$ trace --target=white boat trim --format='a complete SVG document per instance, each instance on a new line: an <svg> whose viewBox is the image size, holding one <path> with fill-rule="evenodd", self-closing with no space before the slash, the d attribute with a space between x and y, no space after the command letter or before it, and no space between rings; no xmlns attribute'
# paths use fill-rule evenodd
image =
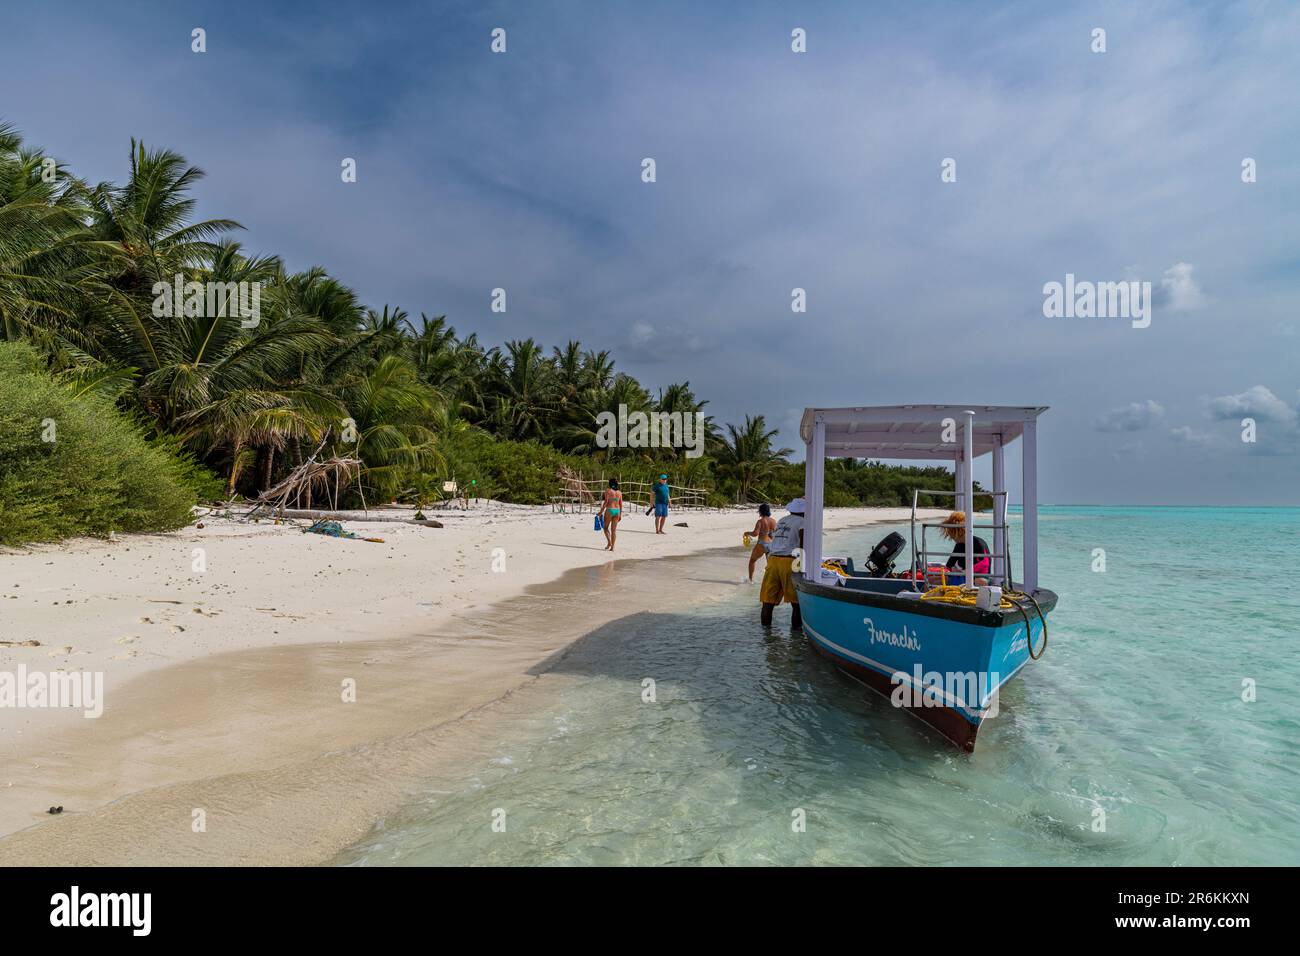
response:
<svg viewBox="0 0 1300 956"><path fill-rule="evenodd" d="M953 709L959 709L977 717L982 721L988 706L977 707L960 700L942 689L929 687L917 683L913 677L905 672L881 663L837 644L820 634L805 621L802 628L818 642L844 656L867 665L892 679L896 676L921 691L938 695ZM987 702L1010 675L989 692L985 698Z"/></svg>

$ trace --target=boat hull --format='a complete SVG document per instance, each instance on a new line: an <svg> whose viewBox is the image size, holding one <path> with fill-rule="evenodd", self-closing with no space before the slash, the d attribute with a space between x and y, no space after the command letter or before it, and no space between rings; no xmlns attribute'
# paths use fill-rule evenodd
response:
<svg viewBox="0 0 1300 956"><path fill-rule="evenodd" d="M946 605L842 586L826 586L801 580L797 585L805 634L817 650L847 673L890 699L894 706L923 721L961 749L972 752L981 724L998 713L998 691L1028 663L1030 642L1037 652L1042 643L1043 619L1030 607L1028 624L1018 610L989 612L966 606ZM1056 594L1043 590L1034 593L1045 615L1056 605Z"/></svg>

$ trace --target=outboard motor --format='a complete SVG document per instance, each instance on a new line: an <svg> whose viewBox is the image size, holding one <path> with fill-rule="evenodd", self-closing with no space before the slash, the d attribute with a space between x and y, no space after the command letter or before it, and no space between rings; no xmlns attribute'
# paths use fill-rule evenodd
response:
<svg viewBox="0 0 1300 956"><path fill-rule="evenodd" d="M880 578L892 572L894 566L893 561L906 546L906 539L897 532L892 532L875 545L866 561L866 570L869 577Z"/></svg>

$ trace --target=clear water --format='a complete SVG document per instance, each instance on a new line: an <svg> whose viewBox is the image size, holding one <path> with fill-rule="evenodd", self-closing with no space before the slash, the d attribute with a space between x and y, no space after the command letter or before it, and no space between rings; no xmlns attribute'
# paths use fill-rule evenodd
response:
<svg viewBox="0 0 1300 956"><path fill-rule="evenodd" d="M337 862L349 864L796 864L1156 865L1300 863L1300 653L1300 509L1045 508L1040 530L1042 582L1062 595L1051 624L1049 651L1004 691L1001 715L982 728L977 753L965 756L837 671L790 631L783 608L770 634L758 627L755 591L741 585L720 602L686 613L638 614L586 637L551 673L509 699L478 729L462 767L435 781ZM864 555L882 530L828 536L828 551ZM655 680L656 702L643 701L644 679ZM1106 551L1106 572L1093 571L1096 547ZM1243 701L1244 680L1254 680L1256 701ZM743 563L741 551L718 561Z"/></svg>

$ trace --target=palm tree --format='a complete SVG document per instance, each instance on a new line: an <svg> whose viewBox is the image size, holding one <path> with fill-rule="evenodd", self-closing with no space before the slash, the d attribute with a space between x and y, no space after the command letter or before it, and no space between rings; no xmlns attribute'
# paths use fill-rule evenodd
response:
<svg viewBox="0 0 1300 956"><path fill-rule="evenodd" d="M122 255L123 267L113 282L119 290L145 295L157 282L172 282L175 275L202 268L217 255L217 241L230 231L244 228L229 218L192 221L197 202L190 193L191 187L206 175L170 150L147 151L144 145L131 138L129 178L123 187L104 182L90 189L79 190L90 212L90 231L97 240L113 245Z"/></svg>
<svg viewBox="0 0 1300 956"><path fill-rule="evenodd" d="M601 391L610 389L614 375L614 362L608 350L603 350L599 352L589 350L584 354L583 364L585 379L583 386Z"/></svg>
<svg viewBox="0 0 1300 956"><path fill-rule="evenodd" d="M705 400L697 400L688 382L671 384L660 392L658 400L655 404L655 411L672 414L680 414L685 418L702 413L704 406L709 403ZM718 437L716 427L711 416L705 416L703 420L704 434L702 438L704 446L710 447L716 444ZM685 449L675 449L684 455Z"/></svg>
<svg viewBox="0 0 1300 956"><path fill-rule="evenodd" d="M728 436L722 439L716 448L715 456L722 474L736 482L738 501L747 502L759 484L772 476L776 469L792 452L790 448L772 449L772 439L777 433L776 429L767 429L764 416L747 416L742 428L727 423Z"/></svg>
<svg viewBox="0 0 1300 956"><path fill-rule="evenodd" d="M355 431L355 444L349 444L341 431L335 441L335 454L357 457L363 462L363 480L384 500L390 499L420 472L446 467L435 447L437 439L432 427L440 413L440 401L436 392L419 380L414 366L401 355L388 355L380 359L373 371L353 384L342 389L341 395Z"/></svg>
<svg viewBox="0 0 1300 956"><path fill-rule="evenodd" d="M557 405L557 388L554 365L544 356L541 346L530 338L525 340L513 340L506 343L506 354L494 356L490 367L489 417L496 430L504 437L515 440L541 439L546 437Z"/></svg>
<svg viewBox="0 0 1300 956"><path fill-rule="evenodd" d="M615 375L609 388L602 390L592 387L583 390L577 402L566 407L570 410L568 422L559 428L553 438L558 445L576 454L601 455L607 460L639 456L648 459L655 459L654 449L598 444L601 416L613 415L616 420L620 414L647 413L654 409L649 394L633 376L620 373Z"/></svg>
<svg viewBox="0 0 1300 956"><path fill-rule="evenodd" d="M112 252L95 242L83 223L86 211L79 201L82 187L63 167L37 151L23 148L20 135L8 124L0 123L0 339L32 338L52 353L68 338L79 339L74 320L86 296L102 281L112 262Z"/></svg>
<svg viewBox="0 0 1300 956"><path fill-rule="evenodd" d="M573 402L584 387L589 374L584 366L584 360L580 342L576 340L570 340L563 349L554 346L552 361L556 374L556 382L560 392L561 403Z"/></svg>
<svg viewBox="0 0 1300 956"><path fill-rule="evenodd" d="M447 323L446 316L438 316L431 320L422 313L421 324L411 344L411 355L420 379L437 390L448 403L455 403L455 416L481 410L483 390L482 373L485 361L483 350L478 344L476 335L472 334L463 340L457 338L455 329Z"/></svg>

